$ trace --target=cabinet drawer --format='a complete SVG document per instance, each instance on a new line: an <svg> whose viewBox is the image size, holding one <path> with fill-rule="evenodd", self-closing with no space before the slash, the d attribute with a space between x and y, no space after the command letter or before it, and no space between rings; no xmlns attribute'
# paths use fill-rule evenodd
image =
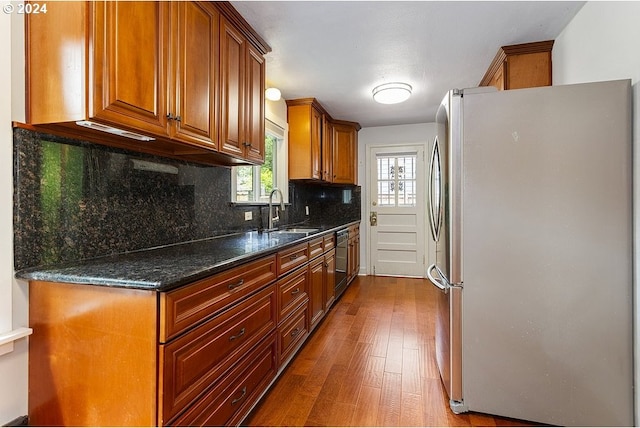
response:
<svg viewBox="0 0 640 428"><path fill-rule="evenodd" d="M169 425L173 426L224 426L237 425L260 395L265 390L276 375L277 345L276 334L273 333L253 350L235 366L229 374L225 376L208 392L188 410Z"/></svg>
<svg viewBox="0 0 640 428"><path fill-rule="evenodd" d="M305 243L283 250L277 254L278 276L281 276L308 262L309 258L309 251L307 243Z"/></svg>
<svg viewBox="0 0 640 428"><path fill-rule="evenodd" d="M161 293L160 310L161 329L160 334L160 342L164 343L190 327L199 323L242 298L257 290L272 281L276 279L276 256L272 255L229 270L167 293Z"/></svg>
<svg viewBox="0 0 640 428"><path fill-rule="evenodd" d="M308 298L308 292L309 276L308 267L304 266L288 276L278 281L278 304L278 323L287 318L300 304L304 300Z"/></svg>
<svg viewBox="0 0 640 428"><path fill-rule="evenodd" d="M323 248L325 252L335 247L335 233L330 233L332 234L325 235L323 238Z"/></svg>
<svg viewBox="0 0 640 428"><path fill-rule="evenodd" d="M247 299L235 307L215 317L181 337L165 345L160 345L160 385L162 385L162 407L160 421L164 423L176 415L214 382L251 348L275 328L276 312L275 285L266 288Z"/></svg>
<svg viewBox="0 0 640 428"><path fill-rule="evenodd" d="M282 365L292 354L297 349L299 344L306 338L309 330L309 326L307 313L308 303L306 302L296 310L293 315L278 329L279 333L279 365Z"/></svg>
<svg viewBox="0 0 640 428"><path fill-rule="evenodd" d="M320 255L324 252L324 239L322 237L314 239L308 242L309 252L309 258L310 260Z"/></svg>

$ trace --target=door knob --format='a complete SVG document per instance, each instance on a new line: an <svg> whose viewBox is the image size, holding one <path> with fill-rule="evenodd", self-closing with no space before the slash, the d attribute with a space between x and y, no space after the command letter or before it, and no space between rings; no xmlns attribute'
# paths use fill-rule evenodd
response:
<svg viewBox="0 0 640 428"><path fill-rule="evenodd" d="M372 211L370 214L370 225L373 226L377 226L377 212Z"/></svg>

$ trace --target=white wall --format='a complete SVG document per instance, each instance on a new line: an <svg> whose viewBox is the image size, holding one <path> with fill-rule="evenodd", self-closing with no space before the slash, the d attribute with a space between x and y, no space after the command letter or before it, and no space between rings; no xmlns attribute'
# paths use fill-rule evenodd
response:
<svg viewBox="0 0 640 428"><path fill-rule="evenodd" d="M24 284L19 284L13 278L13 199L12 130L11 126L12 114L11 96L12 92L12 18L11 14L1 13L0 18L0 92L2 96L0 100L0 334L10 331L15 328L28 326L28 312ZM14 342L13 351L0 356L0 425L5 424L20 416L27 414L27 400L28 348L26 338Z"/></svg>
<svg viewBox="0 0 640 428"><path fill-rule="evenodd" d="M420 124L402 125L362 128L358 135L358 183L362 188L362 220L360 230L361 252L361 261L360 274L366 274L369 260L368 247L369 247L368 224L369 209L368 204L370 194L366 177L366 171L371 167L368 163L367 154L367 147L372 146L395 145L424 145L426 154L430 153L428 149L436 134L434 123L422 123ZM431 245L428 240L425 250L428 255Z"/></svg>
<svg viewBox="0 0 640 428"><path fill-rule="evenodd" d="M638 294L638 268L640 264L640 214L638 202L640 198L640 112L639 94L640 70L640 27L637 22L640 15L640 2L589 2L583 7L556 40L553 49L553 81L554 85L632 78L633 99L634 205L634 252L635 256L634 267L635 273L634 285L635 295L636 369L635 384L640 385L638 372L638 347L640 335L640 320L637 309L640 302ZM640 408L636 393L636 426Z"/></svg>

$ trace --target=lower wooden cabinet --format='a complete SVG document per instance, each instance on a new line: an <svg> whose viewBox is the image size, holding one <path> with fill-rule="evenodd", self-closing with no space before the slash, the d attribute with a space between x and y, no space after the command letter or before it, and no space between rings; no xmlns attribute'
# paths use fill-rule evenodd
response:
<svg viewBox="0 0 640 428"><path fill-rule="evenodd" d="M168 292L38 281L30 281L30 324L34 331L29 341L29 423L36 426L209 426L238 425L300 348L330 308L335 299L335 235L331 233L305 243L296 245Z"/></svg>
<svg viewBox="0 0 640 428"><path fill-rule="evenodd" d="M220 376L239 361L244 361L243 356L264 337L276 329L276 300L275 287L271 285L232 308L215 317L168 344L160 346L160 382L162 394L162 405L160 409L160 419L164 425L191 403L202 393L218 380Z"/></svg>
<svg viewBox="0 0 640 428"><path fill-rule="evenodd" d="M276 333L270 335L255 348L230 372L219 380L216 386L208 392L183 414L168 425L174 426L214 426L237 425L250 409L255 402L275 377L278 369L277 356L277 346Z"/></svg>
<svg viewBox="0 0 640 428"><path fill-rule="evenodd" d="M309 276L307 266L305 265L289 275L279 280L277 284L278 292L278 301L277 305L278 311L278 324L288 317L303 301L308 299Z"/></svg>
<svg viewBox="0 0 640 428"><path fill-rule="evenodd" d="M359 224L349 226L348 254L347 281L350 282L357 276L360 268L360 247Z"/></svg>
<svg viewBox="0 0 640 428"><path fill-rule="evenodd" d="M324 308L325 314L335 301L336 261L336 250L333 248L326 253L325 252L324 261L324 287L325 291L324 296Z"/></svg>
<svg viewBox="0 0 640 428"><path fill-rule="evenodd" d="M324 257L319 257L309 262L309 287L310 293L309 316L312 329L321 320L325 309L324 305L325 301L324 296L325 291L324 290Z"/></svg>
<svg viewBox="0 0 640 428"><path fill-rule="evenodd" d="M307 310L308 299L306 299L293 313L289 318L282 323L278 330L279 334L278 361L280 366L287 363L308 335L309 329Z"/></svg>
<svg viewBox="0 0 640 428"><path fill-rule="evenodd" d="M335 300L335 249L331 247L331 249L319 257L313 260L309 264L309 296L310 300L309 307L309 317L312 331L318 325Z"/></svg>

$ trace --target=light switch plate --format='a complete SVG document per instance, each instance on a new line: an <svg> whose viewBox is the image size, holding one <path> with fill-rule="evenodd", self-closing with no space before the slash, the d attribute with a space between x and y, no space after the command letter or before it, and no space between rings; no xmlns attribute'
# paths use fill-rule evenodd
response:
<svg viewBox="0 0 640 428"><path fill-rule="evenodd" d="M246 221L252 220L252 213L251 211L247 211L244 213L244 217Z"/></svg>

